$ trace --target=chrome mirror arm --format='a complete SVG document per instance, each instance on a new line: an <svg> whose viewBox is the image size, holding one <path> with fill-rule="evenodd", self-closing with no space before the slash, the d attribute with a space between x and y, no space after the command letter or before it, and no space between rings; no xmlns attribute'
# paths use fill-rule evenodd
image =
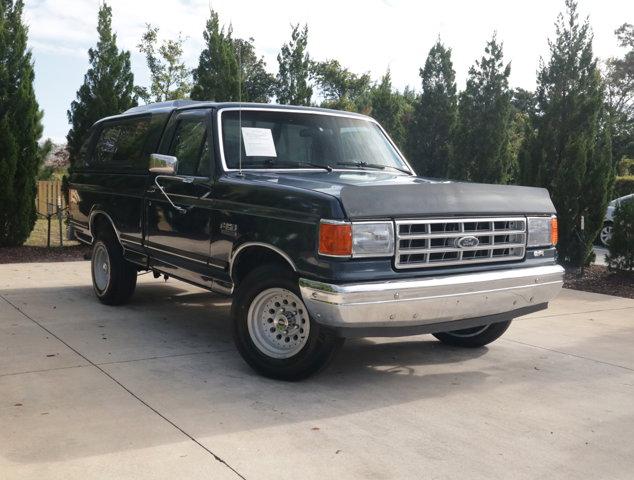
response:
<svg viewBox="0 0 634 480"><path fill-rule="evenodd" d="M166 175L157 175L154 180L155 184L172 207L177 211L182 214L187 213L187 209L179 206L175 205L160 183L159 182L159 178L164 178L172 180L187 181L183 178ZM188 183L191 183L191 179Z"/></svg>

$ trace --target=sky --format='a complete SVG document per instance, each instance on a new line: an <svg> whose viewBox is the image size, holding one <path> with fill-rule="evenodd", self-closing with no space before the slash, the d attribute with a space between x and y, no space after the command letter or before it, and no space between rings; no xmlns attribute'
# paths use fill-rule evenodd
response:
<svg viewBox="0 0 634 480"><path fill-rule="evenodd" d="M132 64L136 84L148 85L148 73L144 58L138 51L137 46L147 23L159 27L162 38L175 38L180 32L186 39L184 48L186 65L194 69L203 43L202 35L210 6L220 14L221 22L233 25L234 37L254 38L258 53L266 59L268 71L277 71L277 52L290 37L291 23L309 23L309 54L316 60L335 59L355 73L369 72L377 80L390 68L394 87L402 90L406 85L418 90L420 85L419 68L423 65L428 52L438 37L451 49L459 89L464 87L469 66L482 55L486 42L495 31L504 45L505 58L511 62L510 86L534 89L540 57L548 58L548 38L554 36L554 20L564 6L564 0L447 0L441 1L390 0L174 0L108 0L113 10L113 28L117 34L119 47L132 51ZM44 137L62 143L69 128L66 113L88 67L87 50L96 43L96 28L99 0L27 0L25 14L29 29L29 41L35 64L35 87L39 103L44 112ZM612 32L624 22L634 23L634 0L580 0L579 11L582 18L588 16L593 30L595 55L601 59L623 55Z"/></svg>

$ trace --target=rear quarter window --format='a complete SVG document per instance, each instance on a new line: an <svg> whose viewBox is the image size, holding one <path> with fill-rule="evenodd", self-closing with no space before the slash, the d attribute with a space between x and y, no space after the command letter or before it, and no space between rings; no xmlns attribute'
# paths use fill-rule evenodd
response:
<svg viewBox="0 0 634 480"><path fill-rule="evenodd" d="M100 169L105 169L117 171L147 171L148 161L150 151L155 145L149 146L149 140L153 137L151 128L152 124L150 117L135 119L128 119L120 121L104 123L101 127L95 143L93 153L90 159L89 167Z"/></svg>

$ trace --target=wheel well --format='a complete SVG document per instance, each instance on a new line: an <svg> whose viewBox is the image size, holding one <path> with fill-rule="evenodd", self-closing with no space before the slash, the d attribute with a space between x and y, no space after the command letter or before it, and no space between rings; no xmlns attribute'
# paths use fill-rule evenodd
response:
<svg viewBox="0 0 634 480"><path fill-rule="evenodd" d="M269 248L261 246L253 246L246 248L238 254L232 265L231 274L233 282L237 285L242 281L247 274L255 268L267 264L274 264L293 272L294 268L290 261L275 251Z"/></svg>
<svg viewBox="0 0 634 480"><path fill-rule="evenodd" d="M105 214L101 213L95 213L90 223L90 232L94 240L95 239L104 234L111 233L116 236L116 233L112 224L109 218Z"/></svg>

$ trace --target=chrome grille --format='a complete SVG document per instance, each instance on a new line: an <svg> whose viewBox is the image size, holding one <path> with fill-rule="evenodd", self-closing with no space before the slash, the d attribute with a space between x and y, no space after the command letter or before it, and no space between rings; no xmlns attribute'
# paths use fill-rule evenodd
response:
<svg viewBox="0 0 634 480"><path fill-rule="evenodd" d="M483 218L400 220L396 221L396 251L395 264L396 268L424 268L506 261L516 261L524 259L526 247L526 217L490 217Z"/></svg>

